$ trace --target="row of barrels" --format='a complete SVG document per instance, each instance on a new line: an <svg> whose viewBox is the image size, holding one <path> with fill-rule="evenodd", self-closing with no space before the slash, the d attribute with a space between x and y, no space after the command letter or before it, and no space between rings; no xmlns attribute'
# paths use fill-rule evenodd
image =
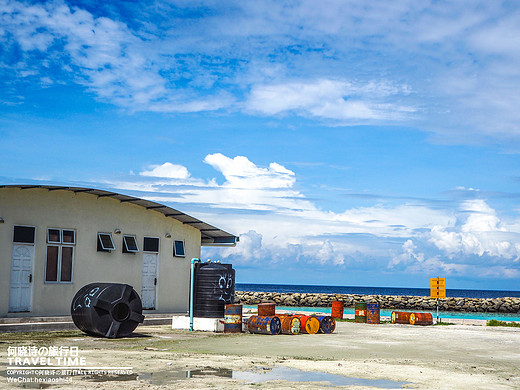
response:
<svg viewBox="0 0 520 390"><path fill-rule="evenodd" d="M433 317L431 313L402 312L398 311L393 311L391 314L391 324L400 324L423 325L433 325Z"/></svg>
<svg viewBox="0 0 520 390"><path fill-rule="evenodd" d="M335 329L335 320L330 316L312 316L297 314L292 315L286 314L276 314L278 315L267 316L253 315L246 322L249 333L275 335L282 334L295 335L300 333L307 334L314 334L318 333L331 334Z"/></svg>
<svg viewBox="0 0 520 390"><path fill-rule="evenodd" d="M301 333L310 334L315 334L319 332L329 334L335 330L336 324L335 320L330 316L320 316L297 314L276 314L274 303L258 304L258 315L251 316L246 322L247 328L250 333L277 335L278 334L289 334L293 335ZM225 306L224 333L240 333L242 330L242 305L230 304Z"/></svg>
<svg viewBox="0 0 520 390"><path fill-rule="evenodd" d="M433 325L433 317L431 313L403 312L397 311L393 311L391 315L391 324L397 324L426 325ZM369 303L359 302L355 304L355 322L373 324L380 324L380 309L378 303Z"/></svg>

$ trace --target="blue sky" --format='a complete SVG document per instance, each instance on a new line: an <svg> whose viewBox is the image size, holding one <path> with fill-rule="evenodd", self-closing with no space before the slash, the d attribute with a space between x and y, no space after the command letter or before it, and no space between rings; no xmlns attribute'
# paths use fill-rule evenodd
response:
<svg viewBox="0 0 520 390"><path fill-rule="evenodd" d="M204 248L203 257L231 262L237 270L237 282L428 287L430 277L446 276L448 288L520 290L520 6L516 2L376 1L269 1L131 1L0 1L0 182L7 184L32 183L82 185L135 195L173 206L241 237L237 248Z"/></svg>

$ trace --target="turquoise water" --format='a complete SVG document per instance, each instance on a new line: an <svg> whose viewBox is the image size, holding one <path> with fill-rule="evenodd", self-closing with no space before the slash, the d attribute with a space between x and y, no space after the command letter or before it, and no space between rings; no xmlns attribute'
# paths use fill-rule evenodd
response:
<svg viewBox="0 0 520 390"><path fill-rule="evenodd" d="M489 320L493 319L503 321L511 321L520 322L520 314L498 313L459 312L451 312L439 311L439 317L443 319L468 319ZM277 309L295 312L320 312L330 314L331 312L331 308L307 307L276 306ZM386 316L390 317L393 310L382 309L379 314L382 316ZM344 314L349 315L354 315L354 308L344 308ZM436 317L436 311L422 310L415 310L416 313L417 311L424 312L428 312L432 314L435 319ZM244 308L252 309L258 307L255 305L244 305ZM412 310L398 310L402 311L415 312Z"/></svg>

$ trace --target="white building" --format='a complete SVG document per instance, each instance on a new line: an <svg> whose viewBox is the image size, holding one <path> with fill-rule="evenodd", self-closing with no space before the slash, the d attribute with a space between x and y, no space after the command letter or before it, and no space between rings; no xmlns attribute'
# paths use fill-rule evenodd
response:
<svg viewBox="0 0 520 390"><path fill-rule="evenodd" d="M0 316L45 315L69 315L72 298L80 288L89 283L96 282L126 283L133 286L140 295L145 309L158 313L187 312L189 304L190 259L200 257L201 245L235 246L239 238L172 208L139 198L91 188L25 185L0 185L0 258L10 272L0 272Z"/></svg>

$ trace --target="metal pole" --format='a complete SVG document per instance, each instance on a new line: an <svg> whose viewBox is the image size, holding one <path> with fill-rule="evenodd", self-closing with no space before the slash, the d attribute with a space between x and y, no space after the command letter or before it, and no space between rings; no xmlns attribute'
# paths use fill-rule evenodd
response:
<svg viewBox="0 0 520 390"><path fill-rule="evenodd" d="M190 276L190 310L189 308L190 316L190 331L193 331L193 316L194 296L194 265L196 262L200 262L200 259L194 258L193 257L191 261Z"/></svg>
<svg viewBox="0 0 520 390"><path fill-rule="evenodd" d="M439 298L436 299L437 307L437 324L439 321Z"/></svg>

